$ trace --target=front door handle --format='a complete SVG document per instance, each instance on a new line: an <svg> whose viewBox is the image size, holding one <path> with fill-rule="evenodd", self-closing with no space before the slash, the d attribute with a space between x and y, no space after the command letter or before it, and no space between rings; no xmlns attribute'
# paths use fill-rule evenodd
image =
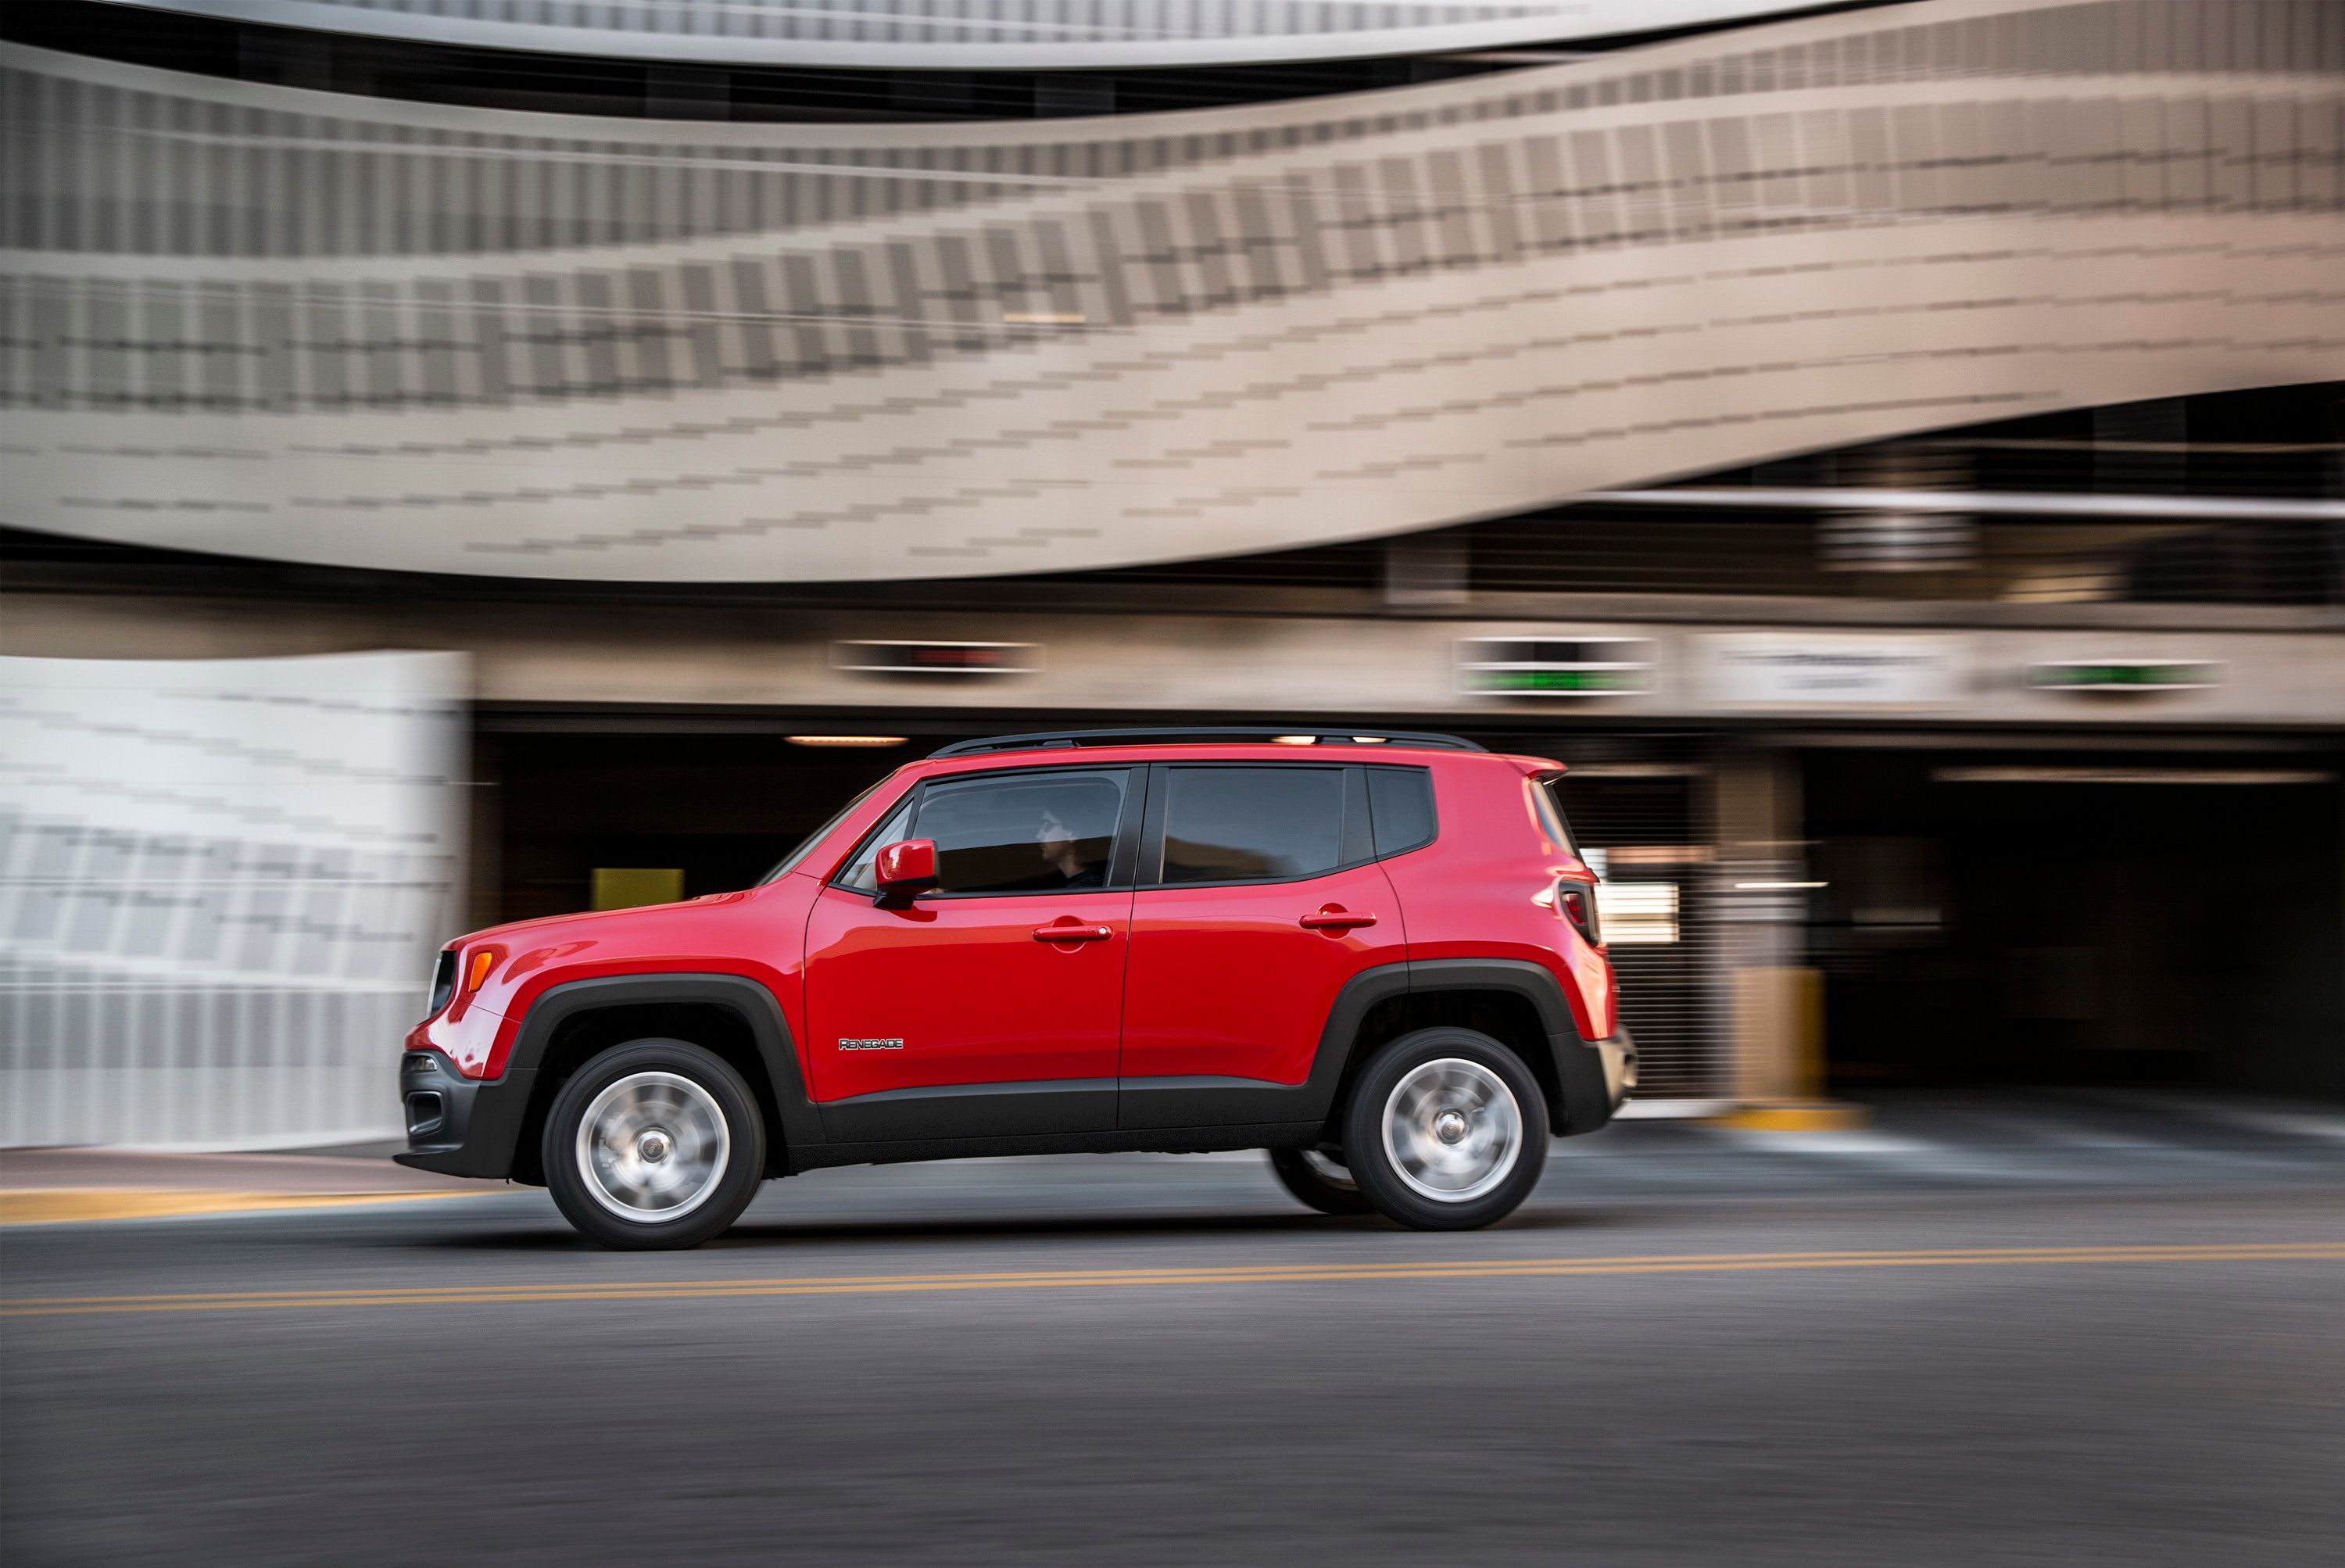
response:
<svg viewBox="0 0 2345 1568"><path fill-rule="evenodd" d="M1036 927L1031 934L1037 942L1077 942L1106 940L1112 936L1112 930L1106 925L1082 924L1067 916L1062 922Z"/></svg>
<svg viewBox="0 0 2345 1568"><path fill-rule="evenodd" d="M1377 917L1370 912L1349 912L1332 903L1316 911L1301 916L1299 922L1304 928L1317 930L1343 930L1376 925Z"/></svg>

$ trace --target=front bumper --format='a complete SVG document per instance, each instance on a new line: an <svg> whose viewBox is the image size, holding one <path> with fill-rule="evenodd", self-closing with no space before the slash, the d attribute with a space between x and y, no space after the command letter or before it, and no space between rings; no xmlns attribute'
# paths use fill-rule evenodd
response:
<svg viewBox="0 0 2345 1568"><path fill-rule="evenodd" d="M463 1078L436 1052L412 1050L403 1054L400 1074L401 1097L405 1113L409 1148L393 1156L399 1164L447 1175L497 1179L512 1178L520 1130L529 1105L534 1074L531 1070L510 1070L502 1080L482 1082Z"/></svg>

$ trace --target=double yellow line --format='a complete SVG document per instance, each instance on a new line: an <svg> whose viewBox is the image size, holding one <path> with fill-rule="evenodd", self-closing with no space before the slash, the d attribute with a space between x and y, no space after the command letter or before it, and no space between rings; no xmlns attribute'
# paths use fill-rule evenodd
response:
<svg viewBox="0 0 2345 1568"><path fill-rule="evenodd" d="M1019 1290L1564 1278L1807 1270L2195 1263L2345 1262L2345 1241L2315 1242L1744 1253L1335 1264L1277 1264L969 1273L824 1276L764 1278L418 1286L368 1288L0 1298L0 1318L579 1302L661 1301L713 1298Z"/></svg>

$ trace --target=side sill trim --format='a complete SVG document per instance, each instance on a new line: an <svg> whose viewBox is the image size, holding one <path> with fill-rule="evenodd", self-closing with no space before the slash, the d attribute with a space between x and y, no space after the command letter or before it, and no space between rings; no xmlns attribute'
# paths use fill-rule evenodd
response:
<svg viewBox="0 0 2345 1568"><path fill-rule="evenodd" d="M881 1140L831 1144L805 1152L793 1169L964 1158L1087 1153L1189 1153L1285 1147L1310 1147L1320 1139L1318 1121L1154 1129L1129 1129L994 1136Z"/></svg>
<svg viewBox="0 0 2345 1568"><path fill-rule="evenodd" d="M878 1092L819 1104L819 1110L829 1141L849 1143L981 1138L1102 1132L1115 1127L1118 1094L1114 1078L1023 1081L929 1086Z"/></svg>

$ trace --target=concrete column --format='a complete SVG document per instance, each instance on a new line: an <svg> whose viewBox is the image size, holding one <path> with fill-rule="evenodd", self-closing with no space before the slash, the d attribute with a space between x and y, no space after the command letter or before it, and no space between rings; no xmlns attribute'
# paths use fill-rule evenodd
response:
<svg viewBox="0 0 2345 1568"><path fill-rule="evenodd" d="M1822 1090L1821 979L1806 962L1804 926L1807 895L1798 759L1779 748L1754 747L1728 757L1715 772L1712 805L1723 931L1720 949L1720 1007L1730 1026L1729 1093L1745 1105L1776 1105L1814 1100Z"/></svg>
<svg viewBox="0 0 2345 1568"><path fill-rule="evenodd" d="M1455 530L1428 534L1404 535L1386 541L1385 547L1385 594L1386 605L1397 608L1435 608L1461 606L1469 601L1469 556L1467 537Z"/></svg>

